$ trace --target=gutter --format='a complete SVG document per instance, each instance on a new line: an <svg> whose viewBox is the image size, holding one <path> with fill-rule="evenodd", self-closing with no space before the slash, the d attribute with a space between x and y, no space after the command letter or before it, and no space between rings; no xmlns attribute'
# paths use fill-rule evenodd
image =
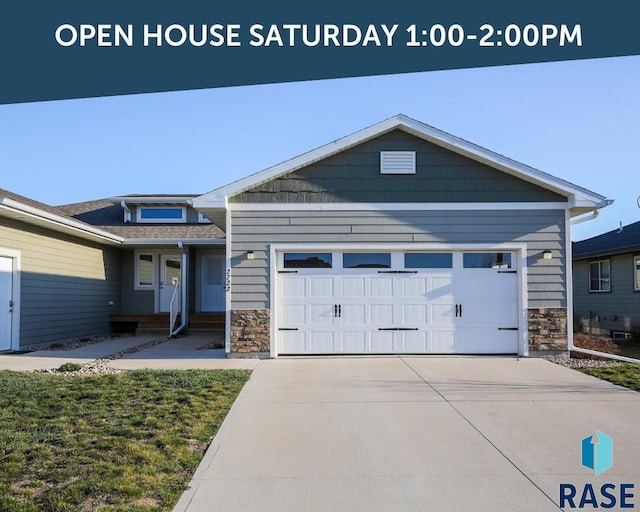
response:
<svg viewBox="0 0 640 512"><path fill-rule="evenodd" d="M573 226L581 223L584 222L596 219L599 215L600 213L599 209L595 209L590 213L582 217L579 217L575 219L570 221L571 225Z"/></svg>
<svg viewBox="0 0 640 512"><path fill-rule="evenodd" d="M85 223L47 212L38 208L33 207L8 198L0 198L0 210L5 210L26 216L52 224L58 228L58 232L62 228L66 228L65 231L74 231L106 241L120 245L124 240L123 238L103 230L95 228Z"/></svg>

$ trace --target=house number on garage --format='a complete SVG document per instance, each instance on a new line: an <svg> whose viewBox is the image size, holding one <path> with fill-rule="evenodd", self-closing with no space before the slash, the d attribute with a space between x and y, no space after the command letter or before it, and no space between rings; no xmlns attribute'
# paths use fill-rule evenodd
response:
<svg viewBox="0 0 640 512"><path fill-rule="evenodd" d="M226 276L225 289L228 293L230 291L231 283L231 270L232 269L228 268L226 270Z"/></svg>

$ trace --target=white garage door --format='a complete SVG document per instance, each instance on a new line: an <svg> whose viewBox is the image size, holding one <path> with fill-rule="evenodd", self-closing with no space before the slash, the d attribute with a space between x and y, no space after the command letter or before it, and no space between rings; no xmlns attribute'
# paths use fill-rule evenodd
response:
<svg viewBox="0 0 640 512"><path fill-rule="evenodd" d="M419 253L283 253L279 258L277 317L277 345L279 354L313 354L438 353L497 354L518 352L517 279L515 260L510 253L485 252Z"/></svg>

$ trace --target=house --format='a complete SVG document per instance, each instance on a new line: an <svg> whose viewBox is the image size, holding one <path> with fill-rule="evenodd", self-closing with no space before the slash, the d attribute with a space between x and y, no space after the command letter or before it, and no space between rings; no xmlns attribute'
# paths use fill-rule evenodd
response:
<svg viewBox="0 0 640 512"><path fill-rule="evenodd" d="M400 114L331 143L194 199L193 206L214 222L226 225L226 349L230 356L255 354L274 357L283 354L432 353L548 355L566 353L572 333L569 260L572 219L594 212L612 202L602 196L458 138Z"/></svg>
<svg viewBox="0 0 640 512"><path fill-rule="evenodd" d="M595 334L609 336L613 338L627 337L634 326L640 328L640 221L632 224L573 244L573 275L574 319L581 322L583 331Z"/></svg>
<svg viewBox="0 0 640 512"><path fill-rule="evenodd" d="M426 353L552 355L566 352L572 334L569 255L571 222L610 203L602 196L492 152L400 114L314 150L203 195L174 196L131 195L56 207L0 194L0 260L3 278L13 286L13 310L4 314L22 334L13 334L12 348L45 341L44 331L74 335L107 329L108 322L144 321L144 315L166 315L174 333L193 327L192 318L203 312L223 312L228 357L315 354Z"/></svg>
<svg viewBox="0 0 640 512"><path fill-rule="evenodd" d="M115 323L152 321L148 326L167 334L172 300L177 313L182 310L190 313L224 311L224 232L190 206L192 196L132 195L54 207L0 189L0 350L7 350L69 338L109 332ZM186 322L190 315L182 313L181 318ZM171 323L175 331L182 326Z"/></svg>

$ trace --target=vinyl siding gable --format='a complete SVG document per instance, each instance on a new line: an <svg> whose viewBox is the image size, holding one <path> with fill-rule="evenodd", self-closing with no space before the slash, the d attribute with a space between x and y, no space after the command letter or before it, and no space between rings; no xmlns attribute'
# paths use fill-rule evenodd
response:
<svg viewBox="0 0 640 512"><path fill-rule="evenodd" d="M357 202L365 203L404 202L565 202L565 197L448 150L400 130L395 130L298 170L259 185L230 198L231 203L324 203ZM416 151L416 174L404 175L380 174L380 151Z"/></svg>

